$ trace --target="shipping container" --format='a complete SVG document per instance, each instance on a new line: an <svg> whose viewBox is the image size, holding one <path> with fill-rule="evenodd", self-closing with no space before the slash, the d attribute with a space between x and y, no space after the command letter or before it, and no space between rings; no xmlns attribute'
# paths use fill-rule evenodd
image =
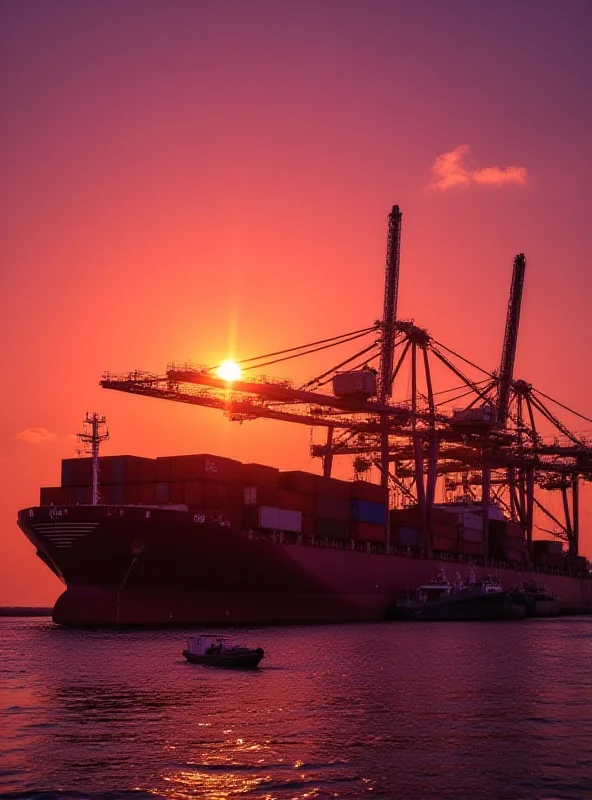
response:
<svg viewBox="0 0 592 800"><path fill-rule="evenodd" d="M555 540L533 540L532 542L533 552L547 553L552 554L563 554L563 545L561 541Z"/></svg>
<svg viewBox="0 0 592 800"><path fill-rule="evenodd" d="M192 508L201 506L203 502L203 492L202 488L203 484L202 481L196 480L185 481L185 503Z"/></svg>
<svg viewBox="0 0 592 800"><path fill-rule="evenodd" d="M478 556L482 555L483 550L483 546L481 542L477 542L468 540L463 540L461 549L463 554L467 555Z"/></svg>
<svg viewBox="0 0 592 800"><path fill-rule="evenodd" d="M69 486L61 486L59 487L44 487L40 489L40 506L74 505L76 504L75 489Z"/></svg>
<svg viewBox="0 0 592 800"><path fill-rule="evenodd" d="M314 517L314 534L315 538L324 539L324 538L333 539L348 539L350 535L350 527L348 521L326 518Z"/></svg>
<svg viewBox="0 0 592 800"><path fill-rule="evenodd" d="M468 512L461 515L461 519L462 525L465 530L468 529L482 532L484 520L482 515Z"/></svg>
<svg viewBox="0 0 592 800"><path fill-rule="evenodd" d="M564 566L565 561L563 553L540 552L533 554L534 563L545 566L552 567L560 567Z"/></svg>
<svg viewBox="0 0 592 800"><path fill-rule="evenodd" d="M523 551L519 550L507 549L509 550L504 551L503 556L503 560L514 562L519 562L523 561L524 557Z"/></svg>
<svg viewBox="0 0 592 800"><path fill-rule="evenodd" d="M243 504L243 490L242 486L238 484L226 483L215 481L205 480L202 485L203 501L203 505L213 507L218 506L223 507Z"/></svg>
<svg viewBox="0 0 592 800"><path fill-rule="evenodd" d="M358 521L350 523L350 537L357 540L378 543L384 543L386 539L386 530L384 525L380 525Z"/></svg>
<svg viewBox="0 0 592 800"><path fill-rule="evenodd" d="M419 527L407 526L401 526L391 531L391 536L393 543L406 547L412 547L416 548L421 546L421 531Z"/></svg>
<svg viewBox="0 0 592 800"><path fill-rule="evenodd" d="M79 458L74 460L74 486L79 487L87 487L91 485L92 481L92 458Z"/></svg>
<svg viewBox="0 0 592 800"><path fill-rule="evenodd" d="M320 496L346 501L349 499L350 483L346 481L314 475L314 493Z"/></svg>
<svg viewBox="0 0 592 800"><path fill-rule="evenodd" d="M171 463L174 458L173 456L165 456L161 457L157 457L155 465L155 479L156 483L168 483L171 479Z"/></svg>
<svg viewBox="0 0 592 800"><path fill-rule="evenodd" d="M75 463L78 459L71 458L69 459L62 459L61 466L61 487L71 487L75 485Z"/></svg>
<svg viewBox="0 0 592 800"><path fill-rule="evenodd" d="M360 370L339 372L333 377L333 392L336 397L349 397L361 399L376 396L376 371L369 369Z"/></svg>
<svg viewBox="0 0 592 800"><path fill-rule="evenodd" d="M255 463L241 465L241 482L245 485L249 485L262 487L270 489L278 488L280 471L276 468Z"/></svg>
<svg viewBox="0 0 592 800"><path fill-rule="evenodd" d="M170 503L176 505L181 505L186 504L185 491L186 481L180 480L176 481L171 481L169 485L169 491Z"/></svg>
<svg viewBox="0 0 592 800"><path fill-rule="evenodd" d="M303 495L283 489L271 489L266 487L256 486L245 486L243 490L244 505L265 505L272 506L289 510L295 510L308 513L314 513L314 500L312 495Z"/></svg>
<svg viewBox="0 0 592 800"><path fill-rule="evenodd" d="M100 486L100 492L102 496L104 504L109 505L124 505L125 502L124 497L124 488L123 484L108 484L110 485Z"/></svg>
<svg viewBox="0 0 592 800"><path fill-rule="evenodd" d="M456 540L459 534L459 529L456 523L437 521L432 521L431 529L434 536Z"/></svg>
<svg viewBox="0 0 592 800"><path fill-rule="evenodd" d="M155 470L155 460L149 458L127 455L113 455L99 458L100 478L101 484L116 484L150 482L154 482Z"/></svg>
<svg viewBox="0 0 592 800"><path fill-rule="evenodd" d="M156 504L168 504L170 501L170 483L167 481L162 481L155 484L155 496Z"/></svg>
<svg viewBox="0 0 592 800"><path fill-rule="evenodd" d="M467 528L465 527L461 529L461 538L464 542L468 542L481 543L483 540L483 530L481 529Z"/></svg>
<svg viewBox="0 0 592 800"><path fill-rule="evenodd" d="M314 537L315 525L315 519L313 515L309 514L302 514L302 535L308 538Z"/></svg>
<svg viewBox="0 0 592 800"><path fill-rule="evenodd" d="M434 534L431 545L433 551L450 552L458 552L459 548L457 540L453 539L436 536Z"/></svg>
<svg viewBox="0 0 592 800"><path fill-rule="evenodd" d="M170 457L170 481L201 480L213 480L228 483L240 483L242 465L239 461L209 454L197 454Z"/></svg>
<svg viewBox="0 0 592 800"><path fill-rule="evenodd" d="M349 518L349 504L347 500L341 500L320 495L314 496L314 508L315 516L320 518L336 520L348 522Z"/></svg>
<svg viewBox="0 0 592 800"><path fill-rule="evenodd" d="M124 493L123 495L125 504L138 505L153 505L155 502L155 487L154 483L126 483L124 486Z"/></svg>
<svg viewBox="0 0 592 800"><path fill-rule="evenodd" d="M372 483L365 481L357 480L359 481L354 481L349 484L349 497L354 500L358 499L378 503L384 503L385 497L385 493L381 485Z"/></svg>
<svg viewBox="0 0 592 800"><path fill-rule="evenodd" d="M278 487L284 489L298 493L305 494L314 494L315 490L315 481L316 475L302 471L283 471L279 473Z"/></svg>
<svg viewBox="0 0 592 800"><path fill-rule="evenodd" d="M258 523L257 527L264 529L300 533L302 529L302 516L301 512L290 510L276 508L268 506L262 506L258 508Z"/></svg>
<svg viewBox="0 0 592 800"><path fill-rule="evenodd" d="M384 503L376 503L365 500L357 499L350 499L349 504L349 514L351 520L366 523L384 526L386 525L387 515L386 507Z"/></svg>

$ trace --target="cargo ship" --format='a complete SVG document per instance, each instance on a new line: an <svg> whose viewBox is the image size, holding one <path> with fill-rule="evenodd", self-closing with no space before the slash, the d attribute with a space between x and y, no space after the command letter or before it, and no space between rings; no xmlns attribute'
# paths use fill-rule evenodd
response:
<svg viewBox="0 0 592 800"><path fill-rule="evenodd" d="M97 457L62 460L61 486L41 489L39 505L18 511L18 524L41 558L67 587L52 609L55 623L72 626L225 626L348 622L386 619L392 605L432 578L439 562L450 561L455 572L470 567L478 579L493 571L506 590L544 575L545 587L559 598L561 613L589 613L592 609L592 582L585 558L567 560L560 541L539 541L527 560L523 529L505 518L496 507L458 505L434 506L427 549L417 508L387 510L380 486L363 480L344 481L300 471L283 471L261 464L247 464L209 454L147 458L128 456Z"/></svg>

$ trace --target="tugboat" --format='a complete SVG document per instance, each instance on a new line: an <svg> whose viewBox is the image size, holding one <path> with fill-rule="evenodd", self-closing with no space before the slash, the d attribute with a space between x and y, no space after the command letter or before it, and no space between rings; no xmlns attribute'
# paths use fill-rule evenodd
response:
<svg viewBox="0 0 592 800"><path fill-rule="evenodd" d="M457 573L454 585L446 577L442 566L434 580L418 587L415 599L398 600L390 616L397 620L420 621L480 621L522 619L526 616L526 607L524 603L516 602L510 593L505 591L497 578L488 576L476 581L472 570L466 585Z"/></svg>
<svg viewBox="0 0 592 800"><path fill-rule="evenodd" d="M190 662L204 665L230 668L251 669L257 668L264 655L264 650L261 648L251 649L222 637L215 638L204 636L190 636L188 640L188 646L183 651L183 656Z"/></svg>
<svg viewBox="0 0 592 800"><path fill-rule="evenodd" d="M512 590L512 596L515 602L523 604L525 607L527 617L551 617L559 615L560 605L560 598L549 591L547 587L532 582L520 584Z"/></svg>

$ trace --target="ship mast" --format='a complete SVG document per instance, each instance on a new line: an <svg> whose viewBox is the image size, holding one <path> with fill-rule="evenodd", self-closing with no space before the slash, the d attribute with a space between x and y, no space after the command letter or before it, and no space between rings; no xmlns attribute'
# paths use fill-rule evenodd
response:
<svg viewBox="0 0 592 800"><path fill-rule="evenodd" d="M91 414L87 413L84 422L84 429L82 433L77 434L78 440L84 444L85 452L90 453L92 457L92 505L98 505L102 499L99 491L100 475L99 450L101 442L109 438L109 433L106 427L106 417L100 417L96 411Z"/></svg>

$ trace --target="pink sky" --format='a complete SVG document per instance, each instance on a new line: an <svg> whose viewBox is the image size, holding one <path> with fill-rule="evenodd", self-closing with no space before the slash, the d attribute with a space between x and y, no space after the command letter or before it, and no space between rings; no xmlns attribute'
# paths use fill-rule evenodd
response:
<svg viewBox="0 0 592 800"><path fill-rule="evenodd" d="M303 2L100 2L6 0L0 7L2 124L2 335L3 413L0 418L0 604L52 604L61 588L15 525L17 509L37 502L39 486L59 483L60 459L74 454L75 434L87 409L106 413L113 436L104 452L149 455L206 451L293 468L320 468L308 456L308 429L261 422L236 427L214 412L107 392L97 386L103 370L163 370L169 361L191 359L215 364L228 355L243 357L363 327L381 314L387 213L394 202L402 207L404 221L399 310L451 347L489 369L498 366L514 254L526 253L527 274L515 375L592 417L592 378L588 366L592 327L592 247L590 243L592 107L590 101L592 7L589 2L372 2L307 0ZM592 555L592 499L589 485L582 493L583 552ZM289 362L279 373L303 380L328 363L322 358L305 363ZM565 423L579 432L592 425L564 415Z"/></svg>

